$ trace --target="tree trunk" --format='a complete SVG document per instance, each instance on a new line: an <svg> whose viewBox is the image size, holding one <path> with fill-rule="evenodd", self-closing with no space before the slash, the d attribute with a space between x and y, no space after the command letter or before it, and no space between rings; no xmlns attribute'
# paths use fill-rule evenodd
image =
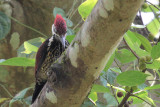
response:
<svg viewBox="0 0 160 107"><path fill-rule="evenodd" d="M63 55L59 59L54 65L54 62L48 70L49 73L51 74L48 80L38 97L34 104L31 105L31 107L45 107L43 106L51 107L49 106L56 107L79 107L83 102L90 90L93 82L97 79L100 73L104 68L109 58L116 48L122 39L124 34L128 29L133 21L138 10L143 2L143 0L98 0L98 1L92 12L88 17L73 41L69 47Z"/></svg>

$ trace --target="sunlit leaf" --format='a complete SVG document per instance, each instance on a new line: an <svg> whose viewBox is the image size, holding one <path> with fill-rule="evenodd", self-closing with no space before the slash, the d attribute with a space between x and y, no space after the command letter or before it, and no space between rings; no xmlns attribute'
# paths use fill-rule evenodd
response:
<svg viewBox="0 0 160 107"><path fill-rule="evenodd" d="M150 5L148 4L147 8L142 8L142 11L145 12L152 12L153 9L155 12L159 12L159 10L155 7L152 5ZM160 6L156 5L156 6L160 8Z"/></svg>
<svg viewBox="0 0 160 107"><path fill-rule="evenodd" d="M98 101L97 92L90 92L89 96L88 97L95 105L96 103L97 99Z"/></svg>
<svg viewBox="0 0 160 107"><path fill-rule="evenodd" d="M15 66L34 66L35 64L35 59L31 59L22 57L14 57L9 59L8 59L0 63L0 65L4 65Z"/></svg>
<svg viewBox="0 0 160 107"><path fill-rule="evenodd" d="M160 84L155 85L151 86L145 88L145 90L151 90L156 89L160 89Z"/></svg>
<svg viewBox="0 0 160 107"><path fill-rule="evenodd" d="M153 19L147 26L147 30L148 28L149 32L155 36L159 33L160 28L160 24L158 20L159 19L154 18L156 19Z"/></svg>
<svg viewBox="0 0 160 107"><path fill-rule="evenodd" d="M23 53L25 50L24 44L23 44L18 48L17 53L18 57L24 57L31 58L35 58L35 56L36 52L31 51L33 52L31 54L27 54ZM27 41L28 43L37 47L41 47L40 46L45 40L45 38L39 37L38 38L34 38Z"/></svg>
<svg viewBox="0 0 160 107"><path fill-rule="evenodd" d="M148 75L143 73L139 71L125 71L127 72L123 72L117 76L117 83L121 84L119 85L128 86L136 86L141 84L145 82L146 78Z"/></svg>
<svg viewBox="0 0 160 107"><path fill-rule="evenodd" d="M11 98L0 98L0 103L4 103L6 101L10 99Z"/></svg>
<svg viewBox="0 0 160 107"><path fill-rule="evenodd" d="M126 42L130 48L134 51L135 51L136 54L140 57L150 55L150 53L140 48L141 44L141 41L136 37L134 32L128 31L124 36L124 40L125 38Z"/></svg>
<svg viewBox="0 0 160 107"><path fill-rule="evenodd" d="M140 35L142 34L134 33L135 35L141 42L146 51L151 52L152 48L152 47L149 41L148 42L148 38L147 40L144 36Z"/></svg>
<svg viewBox="0 0 160 107"><path fill-rule="evenodd" d="M146 67L150 69L158 69L156 70L160 69L160 58L156 59L152 62L154 63L148 64L146 64Z"/></svg>
<svg viewBox="0 0 160 107"><path fill-rule="evenodd" d="M29 53L33 52L37 52L38 51L38 47L35 46L26 41L25 40L24 45L25 51L21 53L31 54Z"/></svg>
<svg viewBox="0 0 160 107"><path fill-rule="evenodd" d="M66 41L67 39L69 43L71 43L75 36L76 35L69 35L66 37Z"/></svg>
<svg viewBox="0 0 160 107"><path fill-rule="evenodd" d="M78 8L79 13L81 16L83 20L84 18L84 21L91 12L98 0L87 0L81 4Z"/></svg>
<svg viewBox="0 0 160 107"><path fill-rule="evenodd" d="M146 99L150 102L151 105L152 103L152 107L156 107L156 103L155 105L154 100L151 99L153 98L151 98L147 96L146 95Z"/></svg>

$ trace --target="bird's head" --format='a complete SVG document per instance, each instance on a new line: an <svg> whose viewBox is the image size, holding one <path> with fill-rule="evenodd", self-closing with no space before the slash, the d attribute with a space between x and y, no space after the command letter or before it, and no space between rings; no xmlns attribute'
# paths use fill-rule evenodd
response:
<svg viewBox="0 0 160 107"><path fill-rule="evenodd" d="M52 26L52 34L57 36L64 46L65 46L65 39L67 31L67 28L65 20L61 17L63 16L57 14L53 25Z"/></svg>

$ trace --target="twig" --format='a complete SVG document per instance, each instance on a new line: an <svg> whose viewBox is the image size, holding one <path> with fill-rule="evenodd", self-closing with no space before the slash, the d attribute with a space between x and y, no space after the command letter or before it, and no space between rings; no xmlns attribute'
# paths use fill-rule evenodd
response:
<svg viewBox="0 0 160 107"><path fill-rule="evenodd" d="M112 92L118 104L119 104L118 100L115 93L113 88L111 84L110 84Z"/></svg>
<svg viewBox="0 0 160 107"><path fill-rule="evenodd" d="M121 71L122 73L122 69L121 68L115 59L114 60L115 62L118 67Z"/></svg>
<svg viewBox="0 0 160 107"><path fill-rule="evenodd" d="M0 84L0 85L8 94L12 99L13 97L10 92L6 89L4 85Z"/></svg>
<svg viewBox="0 0 160 107"><path fill-rule="evenodd" d="M69 18L71 19L78 9L77 7L72 13Z"/></svg>
<svg viewBox="0 0 160 107"><path fill-rule="evenodd" d="M153 69L154 76L154 80L156 80L156 73ZM157 81L153 81L151 85L149 86L153 86L156 82Z"/></svg>
<svg viewBox="0 0 160 107"><path fill-rule="evenodd" d="M16 19L10 16L8 16L8 17L17 23L31 30L36 32L45 37L48 37L46 35L39 31L29 26L24 24Z"/></svg>
<svg viewBox="0 0 160 107"><path fill-rule="evenodd" d="M146 68L141 71L144 73L145 73L147 69L148 68Z"/></svg>
<svg viewBox="0 0 160 107"><path fill-rule="evenodd" d="M129 93L128 91L127 93L121 102L118 106L118 107L122 107L126 102L131 95L132 91L133 92L132 88Z"/></svg>
<svg viewBox="0 0 160 107"><path fill-rule="evenodd" d="M160 43L160 35L159 38L157 41L156 46L158 43L159 41Z"/></svg>
<svg viewBox="0 0 160 107"><path fill-rule="evenodd" d="M140 99L148 104L153 107L156 107L145 100L141 98L140 97L133 94L130 95L136 97L139 99Z"/></svg>
<svg viewBox="0 0 160 107"><path fill-rule="evenodd" d="M81 21L72 29L74 30L83 22L82 18Z"/></svg>
<svg viewBox="0 0 160 107"><path fill-rule="evenodd" d="M148 81L160 81L160 79L156 79L154 80L145 80Z"/></svg>
<svg viewBox="0 0 160 107"><path fill-rule="evenodd" d="M74 0L73 3L73 4L68 13L67 12L68 19L72 19L70 17L72 14L74 10L75 5L78 1L79 0Z"/></svg>
<svg viewBox="0 0 160 107"><path fill-rule="evenodd" d="M134 55L138 60L139 58L139 56L131 49L123 37L123 40L124 42Z"/></svg>
<svg viewBox="0 0 160 107"><path fill-rule="evenodd" d="M160 8L155 5L152 3L148 1L145 1L152 5L159 10L160 10Z"/></svg>

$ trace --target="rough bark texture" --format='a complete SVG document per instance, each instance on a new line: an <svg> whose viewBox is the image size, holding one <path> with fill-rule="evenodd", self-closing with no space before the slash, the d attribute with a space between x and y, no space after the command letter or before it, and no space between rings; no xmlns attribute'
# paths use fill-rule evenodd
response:
<svg viewBox="0 0 160 107"><path fill-rule="evenodd" d="M43 106L51 107L49 106L56 107L78 107L80 106L90 90L92 84L98 77L100 73L103 69L112 53L116 48L120 42L124 34L128 29L133 21L136 14L143 1L144 0L99 0L92 12L88 17L70 46L57 62L51 66L48 70L51 74L45 86L42 90L38 98L32 106L33 107L45 107Z"/></svg>

